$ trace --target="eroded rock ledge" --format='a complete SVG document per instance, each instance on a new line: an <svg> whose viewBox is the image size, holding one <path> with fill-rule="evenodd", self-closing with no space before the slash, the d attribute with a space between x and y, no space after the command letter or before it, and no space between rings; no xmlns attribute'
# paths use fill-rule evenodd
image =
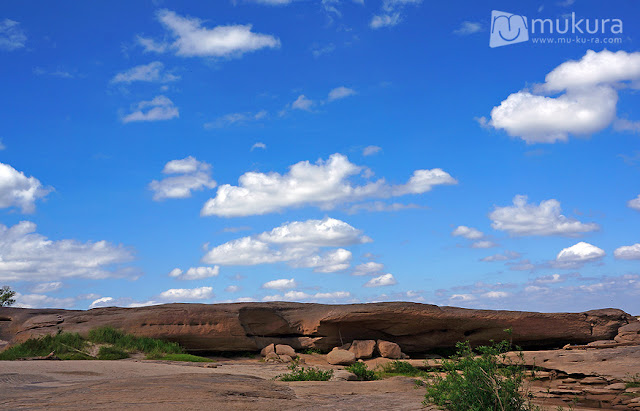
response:
<svg viewBox="0 0 640 411"><path fill-rule="evenodd" d="M0 340L10 344L23 341L30 337L53 333L59 329L86 334L90 329L102 326L113 326L135 335L162 338L178 342L191 351L258 351L270 343L290 345L296 349L315 348L328 351L335 347L354 340L386 340L399 344L403 352L412 353L426 352L432 349L453 347L457 341L469 340L474 344L485 344L491 339L498 340L505 338L504 328L513 328L513 342L529 349L559 347L569 344L585 344L598 340L613 340L622 326L637 322L636 318L618 309L605 309L574 313L545 313L506 311L477 310L402 302L341 305L332 305L273 302L267 303L204 304L172 304L135 308L101 308L85 311L42 309L0 308Z"/></svg>

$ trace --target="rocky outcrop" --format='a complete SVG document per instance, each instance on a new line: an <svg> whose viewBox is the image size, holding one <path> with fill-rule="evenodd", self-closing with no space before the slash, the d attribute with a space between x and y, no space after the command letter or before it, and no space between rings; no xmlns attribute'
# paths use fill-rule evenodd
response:
<svg viewBox="0 0 640 411"><path fill-rule="evenodd" d="M513 343L528 348L562 347L566 344L584 344L599 340L611 340L618 335L618 329L638 320L622 311L615 309L594 310L581 313L544 313L505 311L477 310L402 302L341 305L330 305L275 302L271 303L201 304L173 304L134 308L100 308L84 311L40 309L0 308L0 339L14 344L31 337L54 333L60 329L85 334L91 329L102 326L113 326L135 335L160 338L176 341L191 351L259 351L270 344L289 345L295 349L317 348L324 351L357 340L384 340L398 344L403 352L410 353L425 352L434 348L453 347L457 341L468 340L473 344L486 344L490 339L499 340L505 337L504 328L513 328Z"/></svg>

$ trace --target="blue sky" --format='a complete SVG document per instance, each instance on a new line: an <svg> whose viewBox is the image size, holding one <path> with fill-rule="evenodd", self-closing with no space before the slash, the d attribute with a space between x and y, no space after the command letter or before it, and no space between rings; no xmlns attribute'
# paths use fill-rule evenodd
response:
<svg viewBox="0 0 640 411"><path fill-rule="evenodd" d="M342 303L402 300L477 308L568 312L615 306L637 314L640 308L640 116L640 64L638 11L632 2L561 1L547 2L435 2L416 0L226 0L215 2L11 2L0 9L1 150L0 155L0 282L17 290L20 306L75 308L142 305L172 302L292 301ZM528 17L529 41L489 48L492 25L492 9ZM532 19L567 20L574 18L600 24L599 32L564 34L533 32ZM620 29L602 28L602 19L620 20Z"/></svg>

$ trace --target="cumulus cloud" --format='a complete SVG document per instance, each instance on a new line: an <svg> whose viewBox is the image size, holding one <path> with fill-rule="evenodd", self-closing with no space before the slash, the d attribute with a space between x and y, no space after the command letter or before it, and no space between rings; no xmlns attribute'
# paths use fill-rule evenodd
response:
<svg viewBox="0 0 640 411"><path fill-rule="evenodd" d="M17 207L21 209L22 213L32 213L35 209L35 201L44 197L52 191L52 188L44 187L39 180L34 177L28 177L22 172L16 170L8 164L0 163L0 208L6 208Z"/></svg>
<svg viewBox="0 0 640 411"><path fill-rule="evenodd" d="M315 294L310 294L300 291L296 291L292 290L287 292L283 295L278 294L276 295L269 295L264 297L262 301L297 301L320 300L339 300L351 297L350 292L345 291L327 292L323 293L319 292Z"/></svg>
<svg viewBox="0 0 640 411"><path fill-rule="evenodd" d="M116 302L114 298L110 297L102 297L95 300L89 305L89 309L98 308L103 307L114 306L115 301Z"/></svg>
<svg viewBox="0 0 640 411"><path fill-rule="evenodd" d="M164 64L158 61L154 61L146 65L139 65L123 72L117 74L111 81L113 83L130 83L138 81L145 82L157 82L164 83L178 80L180 77L164 71Z"/></svg>
<svg viewBox="0 0 640 411"><path fill-rule="evenodd" d="M191 197L193 191L200 191L206 188L211 189L215 188L217 184L211 177L211 165L205 162L202 162L191 156L182 159L169 161L161 172L170 176L160 180L153 180L149 185L150 190L154 192L153 199L156 201L172 198L187 198Z"/></svg>
<svg viewBox="0 0 640 411"><path fill-rule="evenodd" d="M375 275L381 273L384 268L384 264L372 261L372 262L363 263L355 267L351 275L360 276L371 275Z"/></svg>
<svg viewBox="0 0 640 411"><path fill-rule="evenodd" d="M365 156L370 156L379 153L382 149L381 147L373 145L372 145L365 147L362 152L362 155Z"/></svg>
<svg viewBox="0 0 640 411"><path fill-rule="evenodd" d="M452 231L452 236L460 236L470 240L475 240L483 238L484 234L480 231L474 228L465 226L459 226Z"/></svg>
<svg viewBox="0 0 640 411"><path fill-rule="evenodd" d="M330 102L348 97L356 94L356 91L350 88L344 87L345 86L341 86L331 90L328 95L328 101Z"/></svg>
<svg viewBox="0 0 640 411"><path fill-rule="evenodd" d="M274 36L252 32L252 25L239 25L217 26L213 28L203 27L203 21L197 18L181 16L172 11L166 10L159 10L155 15L174 40L170 43L159 43L148 38L138 37L139 43L149 52L158 52L173 51L176 55L184 57L204 57L235 58L240 57L244 54L266 48L280 48L280 40Z"/></svg>
<svg viewBox="0 0 640 411"><path fill-rule="evenodd" d="M259 215L280 211L289 208L307 206L317 206L323 209L331 209L340 204L351 203L368 198L386 198L411 194L420 194L430 191L434 186L458 184L453 177L441 169L423 170L416 170L406 184L396 185L389 185L382 179L362 185L353 185L348 179L362 173L365 169L350 162L346 156L335 153L327 161L319 160L315 165L305 160L293 165L286 174L272 173L247 172L239 178L239 186L222 185L218 188L216 197L207 201L201 211L201 215L206 216L212 215L228 217Z"/></svg>
<svg viewBox="0 0 640 411"><path fill-rule="evenodd" d="M419 5L423 0L383 0L381 9L379 14L373 16L369 24L372 29L377 29L394 26L400 23L403 17L403 9L408 5Z"/></svg>
<svg viewBox="0 0 640 411"><path fill-rule="evenodd" d="M257 142L252 145L251 150L252 151L256 149L261 149L266 150L267 147L266 144L265 144L261 142Z"/></svg>
<svg viewBox="0 0 640 411"><path fill-rule="evenodd" d="M234 293L240 291L240 287L235 285L230 285L225 288L224 291L228 293Z"/></svg>
<svg viewBox="0 0 640 411"><path fill-rule="evenodd" d="M20 27L20 23L9 19L0 20L0 50L11 51L25 47L27 37L24 32Z"/></svg>
<svg viewBox="0 0 640 411"><path fill-rule="evenodd" d="M485 257L479 261L488 262L505 261L517 259L521 257L520 253L515 252L507 250L503 253L501 253Z"/></svg>
<svg viewBox="0 0 640 411"><path fill-rule="evenodd" d="M368 288L374 287L389 286L397 284L397 282L393 275L389 273L379 276L375 277L370 280L363 285L365 287L370 287Z"/></svg>
<svg viewBox="0 0 640 411"><path fill-rule="evenodd" d="M71 308L76 304L76 299L71 297L65 298L57 298L39 294L26 294L16 293L15 297L16 301L15 307L26 308Z"/></svg>
<svg viewBox="0 0 640 411"><path fill-rule="evenodd" d="M40 234L36 233L36 226L33 222L23 221L11 227L0 225L0 254L2 258L0 262L0 281L32 281L36 282L49 281L66 278L83 278L96 279L127 276L130 272L119 265L133 259L132 251L122 246L115 246L105 241L89 242L83 243L73 240L51 240Z"/></svg>
<svg viewBox="0 0 640 411"><path fill-rule="evenodd" d="M313 101L309 99L304 95L300 95L291 105L291 108L299 110L310 111L314 103Z"/></svg>
<svg viewBox="0 0 640 411"><path fill-rule="evenodd" d="M618 248L614 251L614 255L616 259L633 260L640 260L640 243L629 246L623 246Z"/></svg>
<svg viewBox="0 0 640 411"><path fill-rule="evenodd" d="M496 247L499 245L489 240L483 240L481 241L476 241L472 243L471 247L474 248L483 249Z"/></svg>
<svg viewBox="0 0 640 411"><path fill-rule="evenodd" d="M421 209L426 207L411 203L407 204L397 203L388 203L380 201L374 201L372 202L367 202L363 203L355 204L349 207L346 211L350 214L354 214L358 213L362 211L371 212L393 212L405 210L416 209Z"/></svg>
<svg viewBox="0 0 640 411"><path fill-rule="evenodd" d="M213 267L191 267L185 272L178 268L173 269L169 274L169 276L177 279L184 280L198 280L218 276L220 269L218 265Z"/></svg>
<svg viewBox="0 0 640 411"><path fill-rule="evenodd" d="M293 278L289 279L281 279L269 281L263 284L262 287L264 289L272 289L279 290L292 289L297 287L297 284Z"/></svg>
<svg viewBox="0 0 640 411"><path fill-rule="evenodd" d="M634 199L628 201L627 205L631 208L640 211L640 195L638 195L638 197Z"/></svg>
<svg viewBox="0 0 640 411"><path fill-rule="evenodd" d="M122 118L122 123L139 122L141 121L146 122L168 120L179 117L179 110L170 99L165 96L161 95L149 101L143 101L137 104L135 110L131 113Z"/></svg>
<svg viewBox="0 0 640 411"><path fill-rule="evenodd" d="M497 207L489 214L494 229L507 232L512 235L521 236L547 236L551 235L574 236L600 229L596 223L583 223L574 219L568 218L561 214L561 203L554 199L543 201L538 205L532 204L527 204L527 196L518 195L513 198L513 206Z"/></svg>
<svg viewBox="0 0 640 411"><path fill-rule="evenodd" d="M210 264L229 265L249 265L270 264L284 262L293 267L312 268L317 272L332 272L344 270L349 267L352 255L350 251L340 248L334 248L319 255L321 249L331 247L341 247L373 241L369 237L363 236L361 231L356 229L345 222L327 217L322 220L309 220L302 222L296 222L286 223L270 231L256 235L245 237L228 242L211 249L203 258L203 262Z"/></svg>
<svg viewBox="0 0 640 411"><path fill-rule="evenodd" d="M186 289L170 289L160 293L159 297L164 301L171 302L176 302L211 299L214 296L212 287L198 287L200 288Z"/></svg>
<svg viewBox="0 0 640 411"><path fill-rule="evenodd" d="M568 248L561 249L556 258L556 266L563 268L568 268L579 267L585 263L597 261L603 258L606 254L604 250L585 242L580 242Z"/></svg>
<svg viewBox="0 0 640 411"><path fill-rule="evenodd" d="M481 124L486 124L497 129L504 129L510 136L518 137L529 143L551 143L568 140L569 135L589 135L608 127L616 118L616 109L619 89L625 87L627 82L636 82L640 80L640 52L630 53L619 51L614 53L607 50L596 52L590 50L578 61L568 61L555 68L546 77L544 83L535 87L534 92L523 90L511 95L498 106L493 108L490 120L481 119ZM540 93L564 93L557 96L545 96Z"/></svg>

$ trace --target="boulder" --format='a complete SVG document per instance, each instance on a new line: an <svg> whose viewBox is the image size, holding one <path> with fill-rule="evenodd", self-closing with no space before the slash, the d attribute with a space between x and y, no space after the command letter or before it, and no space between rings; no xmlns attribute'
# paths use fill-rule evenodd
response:
<svg viewBox="0 0 640 411"><path fill-rule="evenodd" d="M93 328L111 326L136 336L159 338L179 343L190 352L235 352L258 351L271 344L288 345L297 350L315 348L327 352L344 341L363 340L383 340L397 343L405 353L420 353L439 348L452 348L458 341L469 340L472 345L487 345L491 339L499 341L505 338L504 328L513 328L513 343L527 349L560 347L566 344L583 345L593 341L614 339L620 327L639 323L635 318L618 309L596 310L578 313L545 313L465 309L406 302L336 305L308 304L287 302L256 302L225 304L170 304L132 308L105 307L88 310L34 309L0 307L0 339L12 345L33 337L54 334L60 330L86 335Z"/></svg>
<svg viewBox="0 0 640 411"><path fill-rule="evenodd" d="M275 350L276 354L281 355L287 355L291 357L296 357L296 353L294 349L291 347L292 346L279 344L275 346Z"/></svg>
<svg viewBox="0 0 640 411"><path fill-rule="evenodd" d="M280 357L274 352L270 352L264 357L265 362L276 362L280 361Z"/></svg>
<svg viewBox="0 0 640 411"><path fill-rule="evenodd" d="M378 351L381 357L393 359L401 359L403 354L399 345L395 343L382 340L378 340L377 345Z"/></svg>
<svg viewBox="0 0 640 411"><path fill-rule="evenodd" d="M281 362L286 363L292 362L293 358L291 356L284 354L280 355L279 354L279 358Z"/></svg>
<svg viewBox="0 0 640 411"><path fill-rule="evenodd" d="M331 352L327 354L327 363L334 365L350 365L356 362L356 358L354 353L346 350L341 349L336 347Z"/></svg>
<svg viewBox="0 0 640 411"><path fill-rule="evenodd" d="M348 350L354 353L357 359L367 359L372 357L376 346L376 340L354 340L349 349Z"/></svg>
<svg viewBox="0 0 640 411"><path fill-rule="evenodd" d="M344 370L335 370L330 380L331 381L355 381L358 379L356 375L348 371Z"/></svg>
<svg viewBox="0 0 640 411"><path fill-rule="evenodd" d="M272 343L263 348L260 353L262 357L266 357L269 353L275 353L275 344Z"/></svg>

